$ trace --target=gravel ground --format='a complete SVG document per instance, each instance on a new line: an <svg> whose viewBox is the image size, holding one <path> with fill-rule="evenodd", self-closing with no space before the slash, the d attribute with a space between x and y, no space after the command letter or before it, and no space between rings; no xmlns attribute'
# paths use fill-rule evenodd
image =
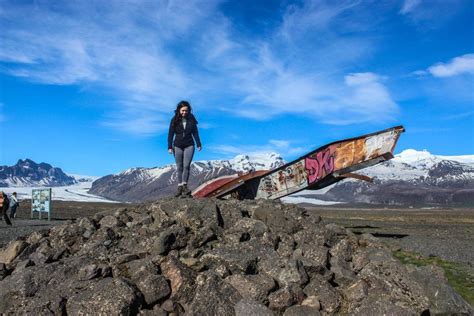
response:
<svg viewBox="0 0 474 316"><path fill-rule="evenodd" d="M109 210L113 210L124 207L131 207L134 205L118 203L96 203L60 201L54 201L51 213L51 221L47 221L47 213L43 213L42 220L37 219L39 214L35 213L35 219L31 219L31 206L30 201L21 201L20 207L17 211L17 218L12 221L13 225L8 227L0 215L0 248L4 247L11 241L23 236L27 236L34 231L45 230L57 225L66 223L68 220L86 216L92 216L96 213Z"/></svg>
<svg viewBox="0 0 474 316"><path fill-rule="evenodd" d="M0 222L0 248L6 246L10 241L22 236L26 236L35 231L47 230L55 225L61 224L66 222L63 220L53 220L49 222L46 220L35 220L21 219L17 219L13 221L12 226L8 226L4 223L3 218Z"/></svg>
<svg viewBox="0 0 474 316"><path fill-rule="evenodd" d="M447 260L466 264L474 268L474 209L465 208L461 209L385 209L337 208L309 208L318 214L326 221L342 225L356 233L370 233L396 248L398 247L404 250L417 252L425 256L436 256Z"/></svg>

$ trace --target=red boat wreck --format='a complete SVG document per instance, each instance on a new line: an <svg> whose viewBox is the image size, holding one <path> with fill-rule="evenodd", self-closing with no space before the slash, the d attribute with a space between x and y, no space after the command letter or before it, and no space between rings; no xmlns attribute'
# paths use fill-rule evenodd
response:
<svg viewBox="0 0 474 316"><path fill-rule="evenodd" d="M400 136L404 130L403 126L398 126L389 129L345 140L337 141L321 147L287 164L273 170L265 171L257 171L241 175L237 174L229 176L225 176L210 180L197 187L192 193L193 197L200 198L209 197L247 199L277 199L302 190L317 190L349 177L369 181L368 177L352 173L354 172L393 158L393 152Z"/></svg>

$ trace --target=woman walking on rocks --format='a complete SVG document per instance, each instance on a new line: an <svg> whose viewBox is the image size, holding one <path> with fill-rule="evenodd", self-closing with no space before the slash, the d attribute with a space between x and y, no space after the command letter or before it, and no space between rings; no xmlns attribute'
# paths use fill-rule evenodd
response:
<svg viewBox="0 0 474 316"><path fill-rule="evenodd" d="M178 189L175 195L177 197L190 195L190 191L187 186L190 173L190 167L194 152L196 143L198 151L201 151L202 147L199 136L197 126L198 122L192 113L191 105L186 101L181 101L178 104L173 117L171 120L168 136L168 151L170 154L174 154L176 162L178 175Z"/></svg>

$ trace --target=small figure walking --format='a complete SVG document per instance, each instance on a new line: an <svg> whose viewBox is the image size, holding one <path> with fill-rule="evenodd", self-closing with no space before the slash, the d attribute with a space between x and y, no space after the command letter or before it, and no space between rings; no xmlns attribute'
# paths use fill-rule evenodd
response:
<svg viewBox="0 0 474 316"><path fill-rule="evenodd" d="M202 148L197 127L198 122L192 113L191 105L186 101L181 101L178 104L173 117L171 120L168 136L168 151L170 154L174 154L176 162L178 175L178 189L175 196L189 196L191 192L187 186L190 173L190 167L195 149L195 141L199 152Z"/></svg>
<svg viewBox="0 0 474 316"><path fill-rule="evenodd" d="M17 193L15 192L13 192L11 196L10 209L10 219L12 219L16 218L16 212L19 205L18 199L17 197Z"/></svg>
<svg viewBox="0 0 474 316"><path fill-rule="evenodd" d="M6 224L11 226L12 224L7 214L7 212L10 206L10 202L9 199L6 194L2 191L0 193L0 211L3 216L4 219Z"/></svg>

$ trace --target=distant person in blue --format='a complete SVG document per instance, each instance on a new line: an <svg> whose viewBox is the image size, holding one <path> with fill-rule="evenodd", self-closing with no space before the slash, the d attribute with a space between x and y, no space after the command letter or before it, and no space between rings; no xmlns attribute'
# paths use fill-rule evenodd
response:
<svg viewBox="0 0 474 316"><path fill-rule="evenodd" d="M10 199L10 219L12 219L16 218L16 212L19 205L17 194L16 192L13 192Z"/></svg>
<svg viewBox="0 0 474 316"><path fill-rule="evenodd" d="M171 120L168 136L168 151L170 154L174 154L176 162L178 175L178 188L175 196L189 196L191 193L187 186L190 174L190 167L195 149L195 142L199 152L202 148L197 127L198 122L192 113L191 105L186 101L180 101L177 106L174 116Z"/></svg>

